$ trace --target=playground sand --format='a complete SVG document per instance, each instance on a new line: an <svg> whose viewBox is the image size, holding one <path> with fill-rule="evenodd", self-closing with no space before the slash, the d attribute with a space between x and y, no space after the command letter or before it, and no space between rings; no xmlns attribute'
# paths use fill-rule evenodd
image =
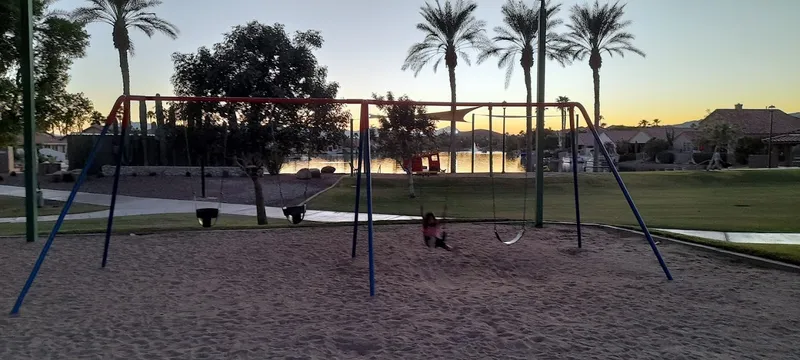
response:
<svg viewBox="0 0 800 360"><path fill-rule="evenodd" d="M117 237L112 242L108 269L99 270L103 237L58 237L23 307L19 318L0 317L0 359L90 358L153 359L167 358L184 359L350 358L457 359L568 358L683 359L790 358L800 353L800 279L797 274L758 268L674 244L660 246L676 280L667 282L650 248L640 236L585 228L584 250L576 253L574 229L556 226L529 231L519 243L508 247L496 241L490 225L451 225L448 231L455 252L424 248L416 226L377 226L375 242L377 296L370 299L365 232L362 227L357 259L350 260L350 227L239 232L196 232ZM0 239L0 306L9 311L43 243L25 244L22 239ZM514 228L500 228L509 237Z"/></svg>

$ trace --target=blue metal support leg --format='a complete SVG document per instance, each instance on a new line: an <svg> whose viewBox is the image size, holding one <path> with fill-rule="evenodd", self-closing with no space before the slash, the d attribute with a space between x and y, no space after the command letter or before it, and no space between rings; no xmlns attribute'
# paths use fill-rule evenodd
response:
<svg viewBox="0 0 800 360"><path fill-rule="evenodd" d="M80 187L85 180L88 171L91 167L93 163L98 150L102 141L98 140L94 145L90 152L82 171L75 183L65 204L61 211L55 224L35 263L33 268L16 301L10 314L12 316L18 315L21 306L27 293L30 289L62 224L71 206ZM100 134L100 139L105 135L109 126L107 123L103 128Z"/></svg>

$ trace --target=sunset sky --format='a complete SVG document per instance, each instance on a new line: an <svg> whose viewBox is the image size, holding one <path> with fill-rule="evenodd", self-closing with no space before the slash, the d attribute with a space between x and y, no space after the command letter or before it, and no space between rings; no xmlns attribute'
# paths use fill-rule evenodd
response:
<svg viewBox="0 0 800 360"><path fill-rule="evenodd" d="M646 59L632 54L623 58L605 56L601 76L601 111L607 123L633 125L642 119L660 119L665 125L703 118L707 109L730 108L739 101L747 108L763 108L771 104L789 113L800 111L800 0L733 1L729 0L628 0L625 18L634 21L628 30L636 35L635 45L647 53ZM422 0L342 0L336 1L314 0L167 0L157 11L158 15L176 24L182 33L176 41L160 35L150 39L138 32L132 33L137 51L131 60L132 90L135 94L172 94L170 79L173 69L170 57L173 52L194 52L198 47L214 45L233 26L256 20L265 24L283 23L289 31L313 29L321 31L326 43L317 54L320 62L329 68L329 80L340 82L342 98L368 98L373 92L405 94L416 100L449 101L449 88L446 69L424 70L415 78L412 72L400 70L409 47L422 39L422 33L415 29ZM121 80L117 56L111 41L111 28L104 24L92 24L88 29L92 37L87 56L73 65L70 91L86 93L99 110L106 113L117 96L121 94ZM504 86L505 71L492 59L480 65L458 62L457 75L459 101L523 102L525 95L521 68L517 68L508 90ZM593 103L591 69L584 60L563 68L552 62L547 63L546 100L551 101L563 94L591 109ZM480 0L476 16L488 22L489 35L493 35L492 28L501 24L500 8L505 0ZM61 0L54 6L68 10L84 4L82 0ZM585 1L564 0L560 17L566 20L571 6ZM524 119L509 120L508 132L521 131ZM547 127L559 127L560 120L548 118ZM487 127L486 119L479 116L478 128ZM511 116L525 113L520 109L508 111ZM469 124L461 124L459 129L469 129Z"/></svg>

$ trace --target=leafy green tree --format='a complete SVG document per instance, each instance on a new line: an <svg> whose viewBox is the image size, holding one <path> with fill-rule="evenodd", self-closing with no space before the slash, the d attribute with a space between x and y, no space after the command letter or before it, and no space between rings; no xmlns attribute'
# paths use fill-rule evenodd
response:
<svg viewBox="0 0 800 360"><path fill-rule="evenodd" d="M601 4L597 0L592 4L576 4L571 8L570 21L567 25L569 31L565 34L564 45L564 50L572 56L573 60L582 60L588 57L593 76L594 98L594 127L600 127L600 70L603 62L602 54L606 52L609 56L618 55L623 57L627 51L645 57L645 53L633 45L634 35L624 30L633 23L629 20L623 20L625 5L618 2ZM598 164L599 152L594 152L594 164Z"/></svg>
<svg viewBox="0 0 800 360"><path fill-rule="evenodd" d="M422 153L436 149L436 140L434 120L430 119L426 113L426 107L405 102L412 101L405 95L396 98L391 91L384 96L373 94L374 99L382 101L398 101L402 102L390 105L377 105L378 109L386 114L378 118L379 126L377 130L376 149L376 154L384 157L393 159L402 167L404 161ZM409 189L409 197L414 198L415 194L412 169L406 169L408 177Z"/></svg>
<svg viewBox="0 0 800 360"><path fill-rule="evenodd" d="M412 45L404 62L401 70L413 70L415 76L432 63L434 73L443 60L448 70L452 106L450 111L455 112L456 93L456 69L459 57L469 66L470 60L466 50L480 48L486 41L485 29L486 23L473 16L478 4L471 0L445 0L443 5L439 0L435 0L433 4L429 2L422 6L420 12L424 21L416 25L417 29L423 32L425 36L423 41ZM450 171L455 173L456 169L455 139L456 135L456 118L450 123Z"/></svg>
<svg viewBox="0 0 800 360"><path fill-rule="evenodd" d="M58 16L60 12L51 9L52 0L34 0L33 3L35 100L37 127L44 130L59 129L58 122L64 120L59 116L60 108L56 105L68 99L79 95L70 95L66 89L69 79L69 70L74 60L84 56L89 37L82 24ZM22 130L22 90L20 66L21 27L19 1L4 0L0 4L0 145L10 145L15 143L18 135Z"/></svg>
<svg viewBox="0 0 800 360"><path fill-rule="evenodd" d="M48 131L57 132L63 135L68 135L69 133L82 130L91 120L92 113L95 111L91 101L85 97L83 93L65 94L57 99L57 102L52 104L54 108L53 113L53 119L51 127Z"/></svg>
<svg viewBox="0 0 800 360"><path fill-rule="evenodd" d="M172 80L176 94L186 96L266 97L277 98L337 98L339 84L327 81L327 69L319 64L314 52L322 47L323 39L319 32L312 30L289 35L282 24L268 25L250 21L247 25L238 26L224 36L223 40L210 48L202 47L195 53L173 55L175 70ZM292 153L309 154L320 151L330 145L340 144L344 136L344 129L350 122L350 113L339 104L307 105L221 103L175 104L169 108L186 120L190 129L202 126L207 129L222 124L227 132L227 153L249 174L254 185L259 224L266 223L263 192L259 178L265 167L270 174L277 174L286 156ZM222 142L226 136L206 140L209 145Z"/></svg>

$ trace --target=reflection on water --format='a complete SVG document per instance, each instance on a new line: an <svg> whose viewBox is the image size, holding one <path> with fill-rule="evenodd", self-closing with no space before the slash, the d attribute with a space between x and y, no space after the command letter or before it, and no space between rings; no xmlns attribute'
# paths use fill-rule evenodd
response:
<svg viewBox="0 0 800 360"><path fill-rule="evenodd" d="M325 166L332 166L336 168L336 173L350 173L350 158L348 154L344 156L324 156L312 158L310 160L293 160L287 161L281 169L281 173L294 173L303 168L321 168ZM371 163L372 173L394 173L399 174L403 172L393 159L372 159ZM457 152L457 172L462 173L468 173L473 171L473 164L471 152ZM474 172L481 173L489 172L490 166L490 157L488 153L475 153ZM523 172L523 168L519 157L511 158L507 157L505 160L505 172ZM503 153L496 152L492 154L492 165L493 171L497 173L502 172L504 156ZM441 167L449 172L449 154L442 152L440 156ZM357 156L353 163L353 167L357 166Z"/></svg>

